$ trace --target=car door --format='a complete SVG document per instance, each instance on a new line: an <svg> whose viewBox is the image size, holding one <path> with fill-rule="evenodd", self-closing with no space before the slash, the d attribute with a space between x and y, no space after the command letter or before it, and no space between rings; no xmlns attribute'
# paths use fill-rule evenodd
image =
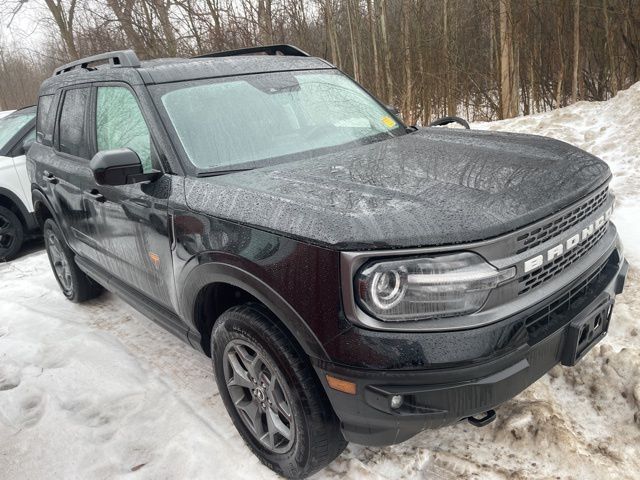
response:
<svg viewBox="0 0 640 480"><path fill-rule="evenodd" d="M43 180L50 184L60 223L65 232L70 246L77 254L97 262L101 260L96 232L93 227L95 218L98 213L93 201L86 201L86 192L91 192L96 187L89 164L91 156L89 136L91 132L87 125L89 120L89 108L91 104L92 90L89 85L67 88L62 93L61 105L58 110L54 132L53 151L47 162L47 168L41 172Z"/></svg>
<svg viewBox="0 0 640 480"><path fill-rule="evenodd" d="M171 259L171 245L167 207L171 186L171 175L164 175L156 181L122 186L93 185L103 200L95 204L100 213L95 219L95 228L97 232L101 251L104 256L103 263L115 277L164 306L171 307L168 285L174 275ZM145 172L160 168L150 131L138 102L135 92L126 85L109 83L95 86L94 123L96 152L128 147L139 155Z"/></svg>
<svg viewBox="0 0 640 480"><path fill-rule="evenodd" d="M35 127L33 127L25 136L20 139L18 143L13 149L10 155L12 158L13 163L21 189L21 199L29 212L33 212L33 208L26 165L26 155L25 146L27 146L35 140Z"/></svg>

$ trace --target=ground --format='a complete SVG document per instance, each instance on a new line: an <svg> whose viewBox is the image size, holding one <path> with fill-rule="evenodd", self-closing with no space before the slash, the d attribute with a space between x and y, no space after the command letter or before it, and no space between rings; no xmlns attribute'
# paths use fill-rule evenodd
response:
<svg viewBox="0 0 640 480"><path fill-rule="evenodd" d="M148 479L275 478L245 447L229 420L213 381L210 362L109 293L83 306L67 302L60 293L43 252L36 245L19 259L0 266L0 475L7 479L94 479L127 477ZM435 431L427 431L402 444L386 448L349 447L337 461L313 478L383 479L416 478L452 479L457 478L573 478L577 479L640 478L640 181L640 83L605 103L582 103L545 114L473 126L479 128L525 132L551 136L574 144L603 158L612 167L617 204L614 218L624 241L631 268L626 291L618 300L608 337L573 369L558 367L499 410L496 422L480 430L465 423Z"/></svg>

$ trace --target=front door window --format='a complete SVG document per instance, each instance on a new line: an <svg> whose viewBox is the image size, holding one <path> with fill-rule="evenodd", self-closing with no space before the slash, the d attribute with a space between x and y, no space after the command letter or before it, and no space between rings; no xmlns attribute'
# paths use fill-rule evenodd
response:
<svg viewBox="0 0 640 480"><path fill-rule="evenodd" d="M129 148L138 154L143 166L143 170L146 174L152 170L150 133L136 99L128 88L113 86L98 87L97 94L96 117L96 134L98 151L122 148Z"/></svg>

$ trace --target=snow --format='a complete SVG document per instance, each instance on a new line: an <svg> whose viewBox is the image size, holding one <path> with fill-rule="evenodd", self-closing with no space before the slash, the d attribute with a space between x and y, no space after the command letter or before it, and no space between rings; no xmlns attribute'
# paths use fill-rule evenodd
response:
<svg viewBox="0 0 640 480"><path fill-rule="evenodd" d="M109 293L83 306L67 302L58 290L45 255L37 245L20 258L0 267L0 478L72 479L133 477L138 479L275 478L247 449L232 426L215 387L209 359L188 347ZM631 265L626 291L618 300L608 337L573 369L558 367L513 400L500 407L496 422L480 430L464 423L436 431L426 431L400 445L383 448L349 447L342 456L314 478L383 479L410 478L570 478L591 479L640 477L640 224L639 164L640 160L640 83L605 103L580 103L560 110L506 121L474 125L474 128L516 131L546 135L573 143L603 158L612 167L617 204L614 220L620 229Z"/></svg>

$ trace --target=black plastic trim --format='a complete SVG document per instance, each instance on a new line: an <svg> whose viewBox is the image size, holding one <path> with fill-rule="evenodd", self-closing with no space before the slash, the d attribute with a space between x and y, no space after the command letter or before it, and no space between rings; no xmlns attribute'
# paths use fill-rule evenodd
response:
<svg viewBox="0 0 640 480"><path fill-rule="evenodd" d="M178 296L181 300L181 315L192 328L190 335L194 337L192 343L196 348L200 348L199 337L195 328L195 319L197 296L202 289L209 285L217 283L224 283L243 289L261 302L282 321L308 355L320 359L329 359L326 351L306 322L285 299L259 278L235 266L217 262L206 262L206 253L198 256L203 262L193 268L185 279L179 280L177 284L182 286Z"/></svg>
<svg viewBox="0 0 640 480"><path fill-rule="evenodd" d="M186 343L190 345L188 334L189 329L180 319L178 315L148 298L148 297L131 286L121 281L91 261L83 257L76 255L75 260L79 268L104 287L120 296L129 304L134 308Z"/></svg>

